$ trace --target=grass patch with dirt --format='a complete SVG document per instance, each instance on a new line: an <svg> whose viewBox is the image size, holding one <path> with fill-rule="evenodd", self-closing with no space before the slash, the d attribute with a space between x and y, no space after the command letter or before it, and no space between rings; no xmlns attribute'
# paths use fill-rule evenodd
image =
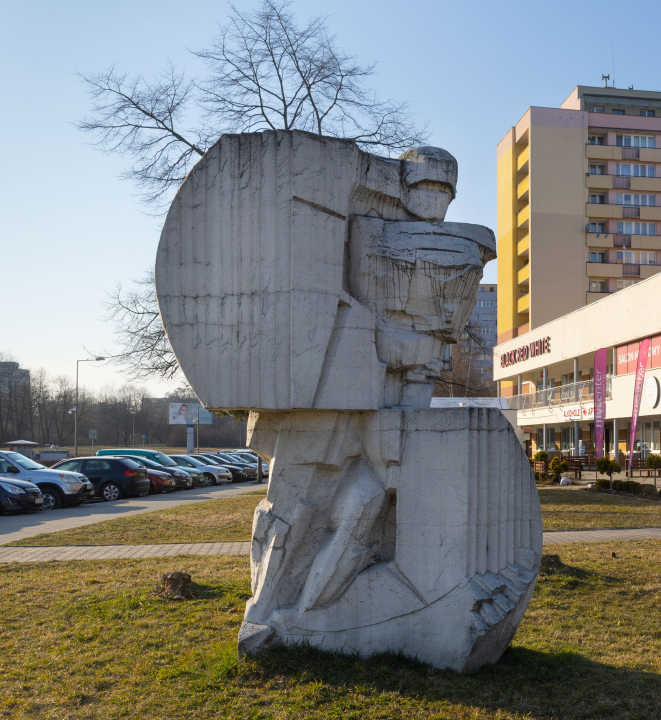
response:
<svg viewBox="0 0 661 720"><path fill-rule="evenodd" d="M651 719L661 717L661 541L635 541L554 546L562 561L543 571L520 629L501 662L469 675L434 670L410 660L384 655L365 660L328 654L306 648L277 648L259 659L236 661L236 638L249 590L248 558L218 557L10 564L0 565L0 593L2 597L0 717L22 720L139 718L143 720L184 720L196 718L389 720L393 718L506 720ZM183 570L192 574L195 599L178 602L160 597L153 592L162 571Z"/></svg>
<svg viewBox="0 0 661 720"><path fill-rule="evenodd" d="M73 529L41 534L6 545L33 546L141 544L215 542L249 541L251 537L254 510L267 491L256 491L245 495L201 502L153 512L105 521Z"/></svg>
<svg viewBox="0 0 661 720"><path fill-rule="evenodd" d="M606 494L593 491L553 489L538 488L542 510L543 530L556 530L661 527L661 503L644 499Z"/></svg>

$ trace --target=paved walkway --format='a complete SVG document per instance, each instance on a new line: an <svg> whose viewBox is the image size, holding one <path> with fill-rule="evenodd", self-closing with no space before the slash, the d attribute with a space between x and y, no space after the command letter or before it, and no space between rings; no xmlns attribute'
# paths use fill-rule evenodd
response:
<svg viewBox="0 0 661 720"><path fill-rule="evenodd" d="M250 551L250 541L218 543L180 543L149 545L68 546L46 546L0 547L0 562L40 562L58 560L87 560L133 558L166 557L181 555L247 555ZM635 539L661 539L661 528L643 528L639 529L618 529L544 532L544 544L613 541Z"/></svg>
<svg viewBox="0 0 661 720"><path fill-rule="evenodd" d="M574 543L583 542L596 542L640 539L661 539L661 528L632 528L630 529L612 529L590 530L560 531L550 531L544 533L544 544Z"/></svg>
<svg viewBox="0 0 661 720"><path fill-rule="evenodd" d="M33 513L0 516L0 546L10 542L20 541L42 533L48 533L76 528L112 519L131 516L214 499L231 497L267 488L266 484L260 486L252 482L247 482L180 491L168 494L150 495L140 498L133 498L110 502L85 503L77 507Z"/></svg>
<svg viewBox="0 0 661 720"><path fill-rule="evenodd" d="M25 547L0 547L0 562L39 562L55 560L84 560L169 557L180 555L247 555L250 551L250 542L219 542L217 543L187 543L148 545L73 546Z"/></svg>

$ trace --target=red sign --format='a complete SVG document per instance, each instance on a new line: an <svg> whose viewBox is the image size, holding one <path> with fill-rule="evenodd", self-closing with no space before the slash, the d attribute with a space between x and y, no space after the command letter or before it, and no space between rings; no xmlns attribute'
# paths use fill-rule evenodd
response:
<svg viewBox="0 0 661 720"><path fill-rule="evenodd" d="M640 343L636 342L620 346L616 348L616 374L619 375L636 372L639 348ZM661 368L661 334L651 338L651 343L646 366L647 369L652 369Z"/></svg>
<svg viewBox="0 0 661 720"><path fill-rule="evenodd" d="M515 349L506 353L501 354L500 359L501 367L507 367L515 364L550 352L551 350L551 338L549 336L539 340L533 341L528 344Z"/></svg>

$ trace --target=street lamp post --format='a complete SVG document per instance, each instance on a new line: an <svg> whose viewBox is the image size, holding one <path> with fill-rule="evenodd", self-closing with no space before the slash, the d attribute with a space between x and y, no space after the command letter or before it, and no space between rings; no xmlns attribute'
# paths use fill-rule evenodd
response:
<svg viewBox="0 0 661 720"><path fill-rule="evenodd" d="M135 447L135 418L136 412L134 411L130 411L130 412L132 416L132 446Z"/></svg>
<svg viewBox="0 0 661 720"><path fill-rule="evenodd" d="M79 363L83 362L102 361L106 359L105 357L97 357L93 358L83 359L76 361L76 377L75 400L75 405L73 409L74 413L74 457L77 457L77 426L78 408L79 386Z"/></svg>

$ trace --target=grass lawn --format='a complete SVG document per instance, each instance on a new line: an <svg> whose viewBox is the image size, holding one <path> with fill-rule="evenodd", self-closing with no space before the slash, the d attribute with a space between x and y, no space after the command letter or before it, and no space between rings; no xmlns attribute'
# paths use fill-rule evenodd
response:
<svg viewBox="0 0 661 720"><path fill-rule="evenodd" d="M521 628L501 662L464 677L449 671L435 671L407 660L382 655L367 661L304 649L277 650L257 660L236 661L236 637L250 589L247 557L196 557L0 565L0 596L4 599L0 632L0 717L25 720L113 720L117 718L164 720L211 718L296 720L338 718L343 720L407 718L420 719L587 719L648 720L661 717L661 541L632 541L553 546L564 562L556 572L542 574ZM184 569L194 575L196 599L180 602L163 599L152 593L161 572Z"/></svg>
<svg viewBox="0 0 661 720"><path fill-rule="evenodd" d="M250 540L255 507L265 495L265 489L237 497L212 500L128 517L109 520L73 529L41 534L8 545L32 546L138 544L213 542L224 542Z"/></svg>
<svg viewBox="0 0 661 720"><path fill-rule="evenodd" d="M587 491L539 488L544 530L558 530L623 528L661 527L661 502Z"/></svg>

